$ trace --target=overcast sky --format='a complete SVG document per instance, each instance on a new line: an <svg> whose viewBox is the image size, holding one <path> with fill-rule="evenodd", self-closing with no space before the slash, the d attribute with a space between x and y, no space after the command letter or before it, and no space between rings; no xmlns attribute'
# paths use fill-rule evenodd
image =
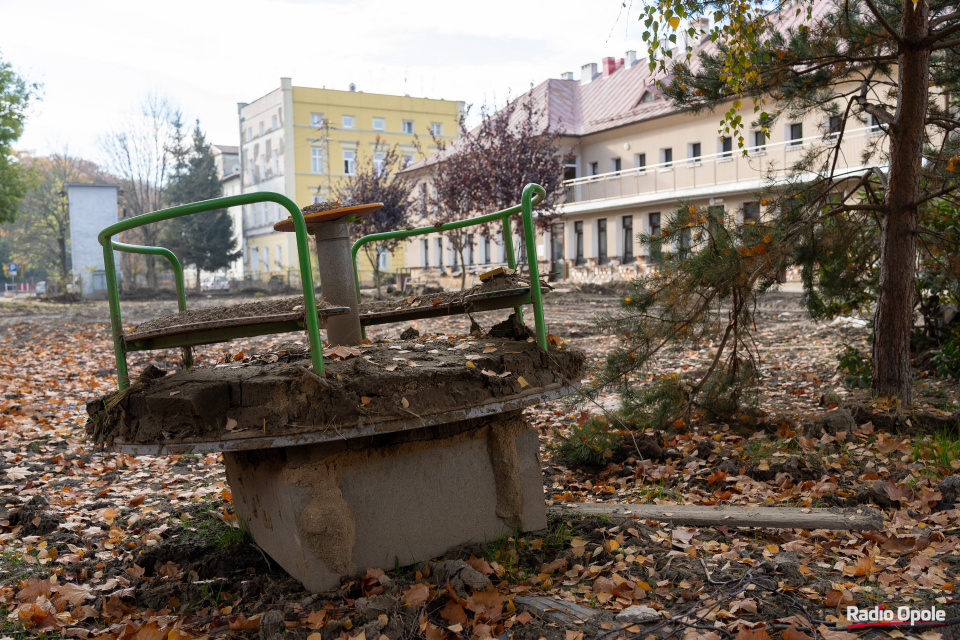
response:
<svg viewBox="0 0 960 640"><path fill-rule="evenodd" d="M279 86L281 76L292 77L294 85L346 89L351 81L363 92L409 95L499 105L547 78L572 70L579 79L581 65L609 56L622 57L629 48L643 52L636 6L629 14L620 0L486 0L482 2L452 2L448 0L234 0L230 2L207 0L148 2L141 0L0 0L0 55L25 77L43 84L42 99L35 104L18 148L40 155L63 150L98 162L101 157L97 138L112 129L151 92L166 96L181 108L190 123L197 117L213 143L236 145L238 141L236 103L251 101Z"/></svg>

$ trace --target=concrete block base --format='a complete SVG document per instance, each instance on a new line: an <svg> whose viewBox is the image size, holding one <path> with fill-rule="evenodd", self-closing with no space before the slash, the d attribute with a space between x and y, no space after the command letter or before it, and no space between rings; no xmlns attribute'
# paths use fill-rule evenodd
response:
<svg viewBox="0 0 960 640"><path fill-rule="evenodd" d="M543 529L547 525L537 431L524 422L520 411L381 436L294 447L224 453L227 476L238 513L248 525L256 542L311 592L339 587L341 577L352 575L368 566L386 568L429 560L460 544L493 540L516 532Z"/></svg>

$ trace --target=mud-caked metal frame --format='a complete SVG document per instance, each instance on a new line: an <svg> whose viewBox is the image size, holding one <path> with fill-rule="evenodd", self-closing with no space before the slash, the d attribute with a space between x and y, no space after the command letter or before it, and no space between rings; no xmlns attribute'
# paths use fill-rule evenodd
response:
<svg viewBox="0 0 960 640"><path fill-rule="evenodd" d="M357 240L352 248L355 282L358 300L360 296L359 275L357 269L357 254L361 247L367 243L402 238L459 229L498 221L502 224L504 244L508 267L512 269L517 268L510 217L518 213L521 213L521 228L527 256L531 291L529 301L533 308L537 339L538 343L544 350L548 349L536 248L535 230L532 212L533 206L542 202L546 195L545 189L539 185L532 183L524 187L520 204L496 212L458 221L417 228L372 234ZM519 320L523 322L522 306L515 306L515 311Z"/></svg>
<svg viewBox="0 0 960 640"><path fill-rule="evenodd" d="M298 256L304 299L304 316L314 372L323 377L323 358L312 272L307 228L301 211L293 201L280 194L269 192L260 192L218 198L142 214L119 222L101 231L98 238L103 250L107 289L119 390L130 386L126 360L127 347L124 341L119 296L119 286L114 255L114 251L163 256L169 261L173 270L179 310L186 310L186 301L182 266L173 252L166 248L134 245L114 241L113 236L138 227L174 218L236 206L265 202L275 202L288 210L294 222ZM192 365L191 346L184 346L183 351L185 368Z"/></svg>

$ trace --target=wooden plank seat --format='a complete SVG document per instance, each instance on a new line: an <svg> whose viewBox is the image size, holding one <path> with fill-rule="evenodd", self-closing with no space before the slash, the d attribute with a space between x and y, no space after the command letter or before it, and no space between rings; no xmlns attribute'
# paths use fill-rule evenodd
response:
<svg viewBox="0 0 960 640"><path fill-rule="evenodd" d="M365 311L362 303L360 307L360 325L367 326L445 316L500 309L507 309L530 303L530 287L520 287L494 291L473 293L451 301L385 311Z"/></svg>
<svg viewBox="0 0 960 640"><path fill-rule="evenodd" d="M128 351L147 350L177 347L185 347L222 342L232 339L305 330L305 322L302 297L292 297L267 304L260 302L248 303L226 307L212 307L188 310L163 316L140 325L122 336ZM341 306L332 306L322 303L317 305L319 321L322 327L326 318L347 313L349 308Z"/></svg>
<svg viewBox="0 0 960 640"><path fill-rule="evenodd" d="M215 343L237 338L304 330L303 298L288 298L273 302L272 307L300 309L267 314L262 313L263 303L249 303L227 307L211 307L170 314L142 324L124 335L124 341L130 351L178 347ZM515 307L530 302L530 287L516 287L494 291L478 292L464 291L464 295L436 304L430 304L375 311L370 308L378 303L367 302L360 305L361 324L367 326ZM325 318L346 313L348 308L318 305L318 313L322 327Z"/></svg>

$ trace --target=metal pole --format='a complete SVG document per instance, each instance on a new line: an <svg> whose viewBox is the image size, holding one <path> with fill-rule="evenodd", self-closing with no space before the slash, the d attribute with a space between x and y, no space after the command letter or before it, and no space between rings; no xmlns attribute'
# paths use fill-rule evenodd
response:
<svg viewBox="0 0 960 640"><path fill-rule="evenodd" d="M330 345L359 345L363 339L359 316L359 306L349 232L347 224L341 220L312 224L318 259L318 271L324 300L333 305L348 307L348 314L332 317L327 320L327 337Z"/></svg>

